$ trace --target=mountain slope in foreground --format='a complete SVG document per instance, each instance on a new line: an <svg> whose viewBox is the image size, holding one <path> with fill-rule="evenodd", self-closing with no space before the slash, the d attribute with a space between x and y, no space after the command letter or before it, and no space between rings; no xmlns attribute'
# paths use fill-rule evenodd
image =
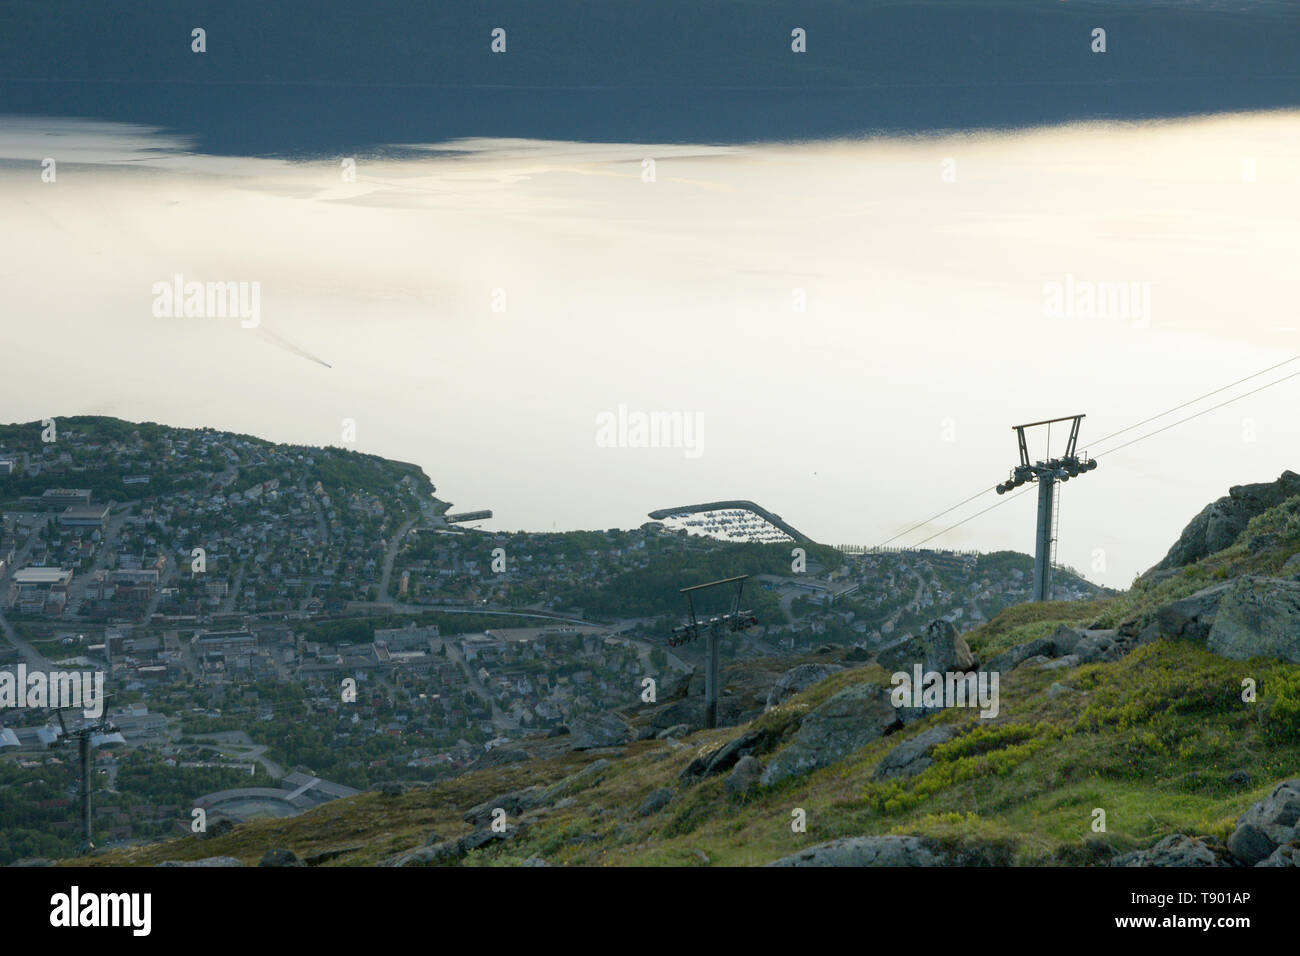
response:
<svg viewBox="0 0 1300 956"><path fill-rule="evenodd" d="M250 822L224 833L120 850L87 861L99 866L209 860L211 865L305 860L310 865L534 865L970 864L1295 865L1300 798L1300 767L1300 494L1266 507L1267 496L1253 495L1259 504L1231 545L1179 566L1165 562L1123 594L1090 602L1021 604L962 636L940 622L873 659L839 648L808 656L791 671L764 714L741 726L689 734L683 726L657 732L654 709L634 717L646 739L621 747L506 763L431 786L389 786L289 819ZM889 704L890 674L918 663L931 670L977 670L1000 675L998 716L981 719L977 708L901 709Z"/></svg>

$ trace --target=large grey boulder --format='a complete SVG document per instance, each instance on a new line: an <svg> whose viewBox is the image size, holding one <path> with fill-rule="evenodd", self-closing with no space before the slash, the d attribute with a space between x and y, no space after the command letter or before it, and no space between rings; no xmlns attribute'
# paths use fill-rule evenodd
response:
<svg viewBox="0 0 1300 956"><path fill-rule="evenodd" d="M812 663L798 665L782 674L768 693L764 709L769 710L783 702L792 696L842 670L842 666L835 664Z"/></svg>
<svg viewBox="0 0 1300 956"><path fill-rule="evenodd" d="M504 810L508 817L515 817L535 808L550 805L564 797L596 785L602 780L605 772L612 764L608 758L599 758L576 772L547 787L535 785L497 795L470 808L463 815L464 821L479 827L490 823L497 809Z"/></svg>
<svg viewBox="0 0 1300 956"><path fill-rule="evenodd" d="M498 795L473 807L462 816L465 821L477 826L483 825L491 821L497 809L504 810L507 816L514 816L541 803L543 791L541 787L533 786L527 788Z"/></svg>
<svg viewBox="0 0 1300 956"><path fill-rule="evenodd" d="M1246 527L1250 519L1294 496L1300 495L1300 475L1287 470L1276 481L1231 487L1227 495L1208 505L1189 523L1163 560L1155 568L1164 569L1185 566L1232 545Z"/></svg>
<svg viewBox="0 0 1300 956"><path fill-rule="evenodd" d="M1246 660L1256 657L1278 658L1293 663L1300 663L1300 582L1284 579L1256 576L1245 576L1233 581L1222 597L1207 640L1207 648L1214 653L1233 660Z"/></svg>
<svg viewBox="0 0 1300 956"><path fill-rule="evenodd" d="M899 745L880 761L873 773L873 779L907 778L917 775L933 765L932 751L939 745L948 742L961 734L962 730L955 724L947 723L929 729Z"/></svg>
<svg viewBox="0 0 1300 956"><path fill-rule="evenodd" d="M1300 867L1300 842L1278 847L1267 859L1255 865L1261 867Z"/></svg>
<svg viewBox="0 0 1300 956"><path fill-rule="evenodd" d="M1034 663L1051 668L1067 668L1083 663L1117 660L1137 646L1139 640L1119 634L1115 629L1080 629L1061 624L1050 636L1035 639L1011 648L996 656L982 667L987 672L1007 673L1026 663Z"/></svg>
<svg viewBox="0 0 1300 956"><path fill-rule="evenodd" d="M382 865L398 867L446 865L462 859L465 854L457 840L450 840L436 843L400 854L385 861Z"/></svg>
<svg viewBox="0 0 1300 956"><path fill-rule="evenodd" d="M921 663L924 670L943 673L968 671L977 667L977 662L967 643L952 623L942 620L936 620L927 625L918 635L909 636L880 650L877 656L879 664L887 670L892 672L911 671L914 664Z"/></svg>
<svg viewBox="0 0 1300 956"><path fill-rule="evenodd" d="M1052 658L1056 656L1056 645L1051 637L1042 637L1013 647L997 655L982 666L983 670L990 673L1007 673L1029 660L1036 657Z"/></svg>
<svg viewBox="0 0 1300 956"><path fill-rule="evenodd" d="M738 796L749 793L758 787L761 781L762 764L755 756L747 755L740 758L725 782L726 792L731 795Z"/></svg>
<svg viewBox="0 0 1300 956"><path fill-rule="evenodd" d="M473 833L460 837L456 842L459 851L459 855L464 856L470 852L495 843L509 840L522 833L524 828L508 823L499 830L490 826L477 829Z"/></svg>
<svg viewBox="0 0 1300 956"><path fill-rule="evenodd" d="M1149 849L1136 851L1119 856L1112 862L1111 866L1130 867L1229 867L1235 865L1233 858L1226 848L1206 838L1175 834L1164 838Z"/></svg>
<svg viewBox="0 0 1300 956"><path fill-rule="evenodd" d="M687 733L704 728L705 724L705 711L704 702L701 697L678 699L654 713L650 720L651 726L659 731L685 727ZM672 736L682 736L679 732Z"/></svg>
<svg viewBox="0 0 1300 956"><path fill-rule="evenodd" d="M1239 825L1229 839L1227 845L1232 855L1247 866L1254 866L1266 859L1279 845L1258 827L1250 823Z"/></svg>
<svg viewBox="0 0 1300 956"><path fill-rule="evenodd" d="M657 739L666 739L670 737L679 739L683 737L688 736L691 732L691 727L686 724L675 724L665 729L661 730L655 735Z"/></svg>
<svg viewBox="0 0 1300 956"><path fill-rule="evenodd" d="M562 798L599 784L605 773L611 766L611 760L602 757L590 763L581 769L543 790L534 806L550 804ZM531 808L524 805L520 810Z"/></svg>
<svg viewBox="0 0 1300 956"><path fill-rule="evenodd" d="M658 677L658 697L662 700L671 700L680 695L688 693L688 689L695 672L695 667L685 671L669 670Z"/></svg>
<svg viewBox="0 0 1300 956"><path fill-rule="evenodd" d="M647 817L659 812L671 802L674 792L671 788L663 787L657 789L650 793L637 809L638 816Z"/></svg>
<svg viewBox="0 0 1300 956"><path fill-rule="evenodd" d="M1152 615L1152 627L1158 636L1173 639L1189 640L1198 643L1206 642L1218 612L1221 600L1233 582L1224 582L1202 589L1189 596L1162 606Z"/></svg>
<svg viewBox="0 0 1300 956"><path fill-rule="evenodd" d="M1255 804L1238 819L1238 830L1247 825L1255 827L1269 838L1275 846L1289 843L1300 838L1300 778L1280 782L1267 798Z"/></svg>
<svg viewBox="0 0 1300 956"><path fill-rule="evenodd" d="M767 866L792 867L921 867L950 865L951 861L946 855L936 850L931 842L920 837L887 835L843 838L823 843L771 862Z"/></svg>
<svg viewBox="0 0 1300 956"><path fill-rule="evenodd" d="M293 851L283 848L268 849L259 863L259 867L306 867L306 863L298 858Z"/></svg>
<svg viewBox="0 0 1300 956"><path fill-rule="evenodd" d="M1070 656L1076 657L1080 663L1109 662L1117 660L1132 649L1132 643L1117 636L1115 630L1086 631L1076 644Z"/></svg>
<svg viewBox="0 0 1300 956"><path fill-rule="evenodd" d="M777 738L771 730L755 729L742 734L717 749L694 759L679 775L679 779L689 783L730 770L741 758L761 752Z"/></svg>
<svg viewBox="0 0 1300 956"><path fill-rule="evenodd" d="M228 856L216 856L190 861L165 861L156 865L160 867L241 867L245 864L236 858Z"/></svg>
<svg viewBox="0 0 1300 956"><path fill-rule="evenodd" d="M901 726L902 718L891 702L889 689L874 683L864 682L840 691L803 717L798 733L790 743L772 757L761 778L763 786L771 786L787 778L829 765L851 754L872 741Z"/></svg>
<svg viewBox="0 0 1300 956"><path fill-rule="evenodd" d="M633 736L631 727L624 719L611 712L603 712L598 714L585 716L576 716L570 719L568 724L571 734L571 745L573 749L589 749L618 746L629 742Z"/></svg>

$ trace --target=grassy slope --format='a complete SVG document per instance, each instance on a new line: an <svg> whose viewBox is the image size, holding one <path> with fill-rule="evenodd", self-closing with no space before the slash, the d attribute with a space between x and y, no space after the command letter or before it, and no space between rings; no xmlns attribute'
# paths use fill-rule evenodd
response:
<svg viewBox="0 0 1300 956"><path fill-rule="evenodd" d="M602 865L737 865L762 863L830 838L862 834L911 833L1001 845L1017 863L1082 863L1095 859L1101 843L1119 851L1146 846L1172 831L1228 835L1237 816L1300 766L1300 668L1271 661L1233 662L1186 643L1161 640L1115 662L1047 672L1027 666L1003 676L999 718L980 721L973 711L947 711L869 745L840 763L743 799L726 795L722 776L680 790L668 808L646 819L635 808L656 787L677 785L677 775L693 757L741 734L747 727L696 733L679 749L657 740L630 745L597 785L577 793L573 806L543 812L521 838L471 854L466 865L509 865L537 855L556 863ZM395 797L370 794L328 805L295 819L254 822L214 840L187 839L103 855L95 864L142 864L226 854L254 864L268 847L284 845L302 856L340 847L363 847L326 865L365 865L424 842L432 830L445 839L471 831L460 815L474 804L511 789L560 780L597 755L570 754L563 758L497 767ZM1140 581L1122 596L1090 602L1020 605L966 636L986 660L999 650L1052 631L1058 624L1113 626L1214 582L1244 573L1275 573L1300 547L1300 499L1294 499L1253 522L1235 545L1161 582ZM874 765L902 740L942 720L969 722L972 732L936 750L936 764L912 780L872 782ZM839 673L756 720L753 725L790 730L798 717L841 688L862 680L887 681L880 668L869 666ZM789 824L794 807L807 811L807 833L794 834ZM1256 703L1241 701L1241 682L1249 676L1259 684ZM1106 810L1107 833L1091 832L1093 808ZM1227 776L1238 769L1251 774L1248 786L1232 785ZM1051 696L1056 681L1073 689Z"/></svg>

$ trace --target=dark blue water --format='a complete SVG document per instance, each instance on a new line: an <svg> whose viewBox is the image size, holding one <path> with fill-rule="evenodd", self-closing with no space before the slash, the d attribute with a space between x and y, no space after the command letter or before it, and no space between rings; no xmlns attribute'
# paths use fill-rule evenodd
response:
<svg viewBox="0 0 1300 956"><path fill-rule="evenodd" d="M0 10L0 113L86 117L157 125L193 137L199 150L215 154L302 156L393 153L392 144L446 142L465 137L518 137L610 142L724 143L1023 126L1093 118L1139 119L1300 105L1300 2L1269 3L953 0L938 2L765 2L761 0L509 0L505 2L263 2L7 2ZM190 29L206 28L208 53L190 52ZM507 29L506 54L490 53L490 30ZM806 29L808 53L790 52L790 30ZM1091 29L1107 29L1107 53L1091 53Z"/></svg>

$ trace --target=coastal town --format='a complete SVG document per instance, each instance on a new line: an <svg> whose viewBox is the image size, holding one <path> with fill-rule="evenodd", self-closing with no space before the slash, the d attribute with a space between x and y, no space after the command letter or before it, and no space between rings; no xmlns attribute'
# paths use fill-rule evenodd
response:
<svg viewBox="0 0 1300 956"><path fill-rule="evenodd" d="M761 623L723 648L724 662L802 652L824 643L878 648L937 617L970 626L1025 598L1029 587L1027 555L791 547L790 539L770 527L749 541L724 540L754 518L728 512L680 523L649 521L636 529L553 533L487 531L476 528L486 511L457 516L418 467L341 449L277 445L246 436L86 417L0 428L0 673L22 666L103 672L109 695L107 714L124 745L96 751L95 824L109 843L149 839L189 828L192 808L205 808L214 819L296 814L315 802L393 780L436 780L505 756L522 739L560 739L573 748L608 745L623 731L619 718L641 706L647 677L666 695L684 687L699 666L698 648L670 648L664 637L686 612L677 593L690 577L739 568L754 579L747 596ZM0 711L0 801L12 798L25 772L34 780L19 813L50 840L73 839L69 786L46 774L50 767L70 768L49 711ZM1097 589L1074 575L1061 574L1061 598L1084 598Z"/></svg>

